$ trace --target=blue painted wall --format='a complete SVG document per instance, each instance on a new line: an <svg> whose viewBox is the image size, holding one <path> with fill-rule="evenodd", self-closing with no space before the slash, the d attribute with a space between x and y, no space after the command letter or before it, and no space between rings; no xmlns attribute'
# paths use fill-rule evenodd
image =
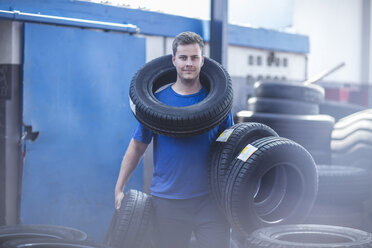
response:
<svg viewBox="0 0 372 248"><path fill-rule="evenodd" d="M66 17L81 18L100 21L133 24L139 27L142 34L173 37L182 32L188 30L193 31L199 34L207 41L210 39L209 26L209 21L195 19L147 11L105 5L87 2L72 0L2 0L0 3L0 9L5 10L15 10L32 13L38 13L46 15L53 15ZM244 27L229 24L228 37L229 44L264 49L298 53L309 53L309 38L306 36L281 32L273 30Z"/></svg>
<svg viewBox="0 0 372 248"><path fill-rule="evenodd" d="M32 126L34 131L41 132L35 143L26 143L26 159L24 167L21 218L23 223L40 223L75 227L86 232L95 239L101 241L103 238L114 210L114 189L121 161L136 124L129 106L128 95L129 85L132 77L141 65L145 64L145 39L121 33L102 32L75 28L26 23L24 29L23 122ZM142 189L143 181L142 163L132 177L127 188Z"/></svg>

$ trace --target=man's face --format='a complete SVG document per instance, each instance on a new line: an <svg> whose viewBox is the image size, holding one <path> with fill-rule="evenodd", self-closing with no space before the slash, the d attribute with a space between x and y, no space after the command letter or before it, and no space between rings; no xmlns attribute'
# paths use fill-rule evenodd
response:
<svg viewBox="0 0 372 248"><path fill-rule="evenodd" d="M204 62L204 56L202 56L202 52L199 45L196 43L192 44L184 45L178 45L176 54L172 58L173 64L176 68L178 76L181 80L186 81L192 81L196 79L199 75L202 66Z"/></svg>

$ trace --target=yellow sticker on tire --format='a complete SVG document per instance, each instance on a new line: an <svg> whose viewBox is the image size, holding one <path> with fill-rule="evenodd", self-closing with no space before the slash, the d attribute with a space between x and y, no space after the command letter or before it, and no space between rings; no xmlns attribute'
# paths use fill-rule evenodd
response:
<svg viewBox="0 0 372 248"><path fill-rule="evenodd" d="M246 146L242 151L237 158L245 162L246 162L251 155L256 151L259 149L255 147L249 144L249 145Z"/></svg>
<svg viewBox="0 0 372 248"><path fill-rule="evenodd" d="M219 137L218 137L216 141L221 142L227 142L227 141L234 130L232 129L226 129L225 131L221 133Z"/></svg>

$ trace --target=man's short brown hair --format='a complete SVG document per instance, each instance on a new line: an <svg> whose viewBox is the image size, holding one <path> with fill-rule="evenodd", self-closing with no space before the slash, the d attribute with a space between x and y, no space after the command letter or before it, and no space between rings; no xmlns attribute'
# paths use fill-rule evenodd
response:
<svg viewBox="0 0 372 248"><path fill-rule="evenodd" d="M185 32L183 32L176 36L174 40L172 45L173 55L175 55L177 51L177 47L180 45L198 44L202 52L202 56L204 53L204 42L202 38L197 34L193 32L187 31Z"/></svg>

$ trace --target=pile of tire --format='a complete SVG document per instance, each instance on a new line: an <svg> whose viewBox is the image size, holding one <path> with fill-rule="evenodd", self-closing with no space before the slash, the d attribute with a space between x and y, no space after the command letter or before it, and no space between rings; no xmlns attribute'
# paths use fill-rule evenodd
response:
<svg viewBox="0 0 372 248"><path fill-rule="evenodd" d="M337 164L349 166L354 166L364 168L370 171L372 170L372 109L368 109L347 116L339 120L335 125L332 134L331 144L332 154L332 160L334 164Z"/></svg>
<svg viewBox="0 0 372 248"><path fill-rule="evenodd" d="M0 247L5 248L36 247L34 248L44 247L89 248L100 248L105 246L88 240L87 234L85 232L72 228L60 226L28 224L20 224L18 225L12 225L0 226Z"/></svg>
<svg viewBox="0 0 372 248"><path fill-rule="evenodd" d="M313 159L304 147L289 139L281 137L271 128L263 124L252 123L239 123L224 131L216 141L210 153L209 166L209 184L211 196L226 216L233 229L245 237L255 230L265 226L272 225L296 223L304 219L314 203L316 197L318 182L316 167Z"/></svg>
<svg viewBox="0 0 372 248"><path fill-rule="evenodd" d="M324 91L318 86L297 84L260 82L255 85L256 97L248 102L248 111L242 111L236 114L236 122L242 122L253 121L263 123L273 128L279 135L292 139L302 145L310 152L317 164L317 169L319 176L319 184L318 195L313 208L308 217L303 223L335 225L365 229L364 221L366 213L362 209L370 194L370 177L368 172L361 165L371 160L371 152L365 152L371 145L362 141L370 140L365 133L367 128L371 129L371 123L367 121L371 116L371 111L364 111L359 114L354 114L339 120L336 125L332 116L316 114L316 104L320 105L324 104ZM255 106L260 102L255 99L270 98L263 101L271 104L263 106ZM302 100L306 105L300 104ZM371 137L372 132L367 131ZM312 107L307 104L312 102ZM301 106L296 110L296 105ZM364 139L360 138L364 135ZM360 156L363 152L364 156Z"/></svg>
<svg viewBox="0 0 372 248"><path fill-rule="evenodd" d="M352 194L363 195L363 201L358 202L354 202L354 204L358 204L358 209L364 209L362 218L364 222L363 227L365 230L372 231L372 199L371 195L372 163L372 109L367 109L352 114L340 119L336 123L333 131L331 140L332 160L334 164L340 164L346 167L355 167L364 172L364 177L367 177L368 183L365 183L364 188L356 188Z"/></svg>
<svg viewBox="0 0 372 248"><path fill-rule="evenodd" d="M372 247L372 234L361 230L351 228L325 225L315 225L303 224L301 225L288 225L268 227L259 229L252 233L247 239L244 246L246 248L268 248L266 247L275 248L315 248L313 247L322 248L367 248Z"/></svg>
<svg viewBox="0 0 372 248"><path fill-rule="evenodd" d="M313 208L306 220L297 224L304 223L336 225L358 228L363 228L362 222L364 214L362 208L363 202L367 199L369 192L369 183L370 179L366 171L361 168L356 168L349 165L342 167L343 163L337 164L331 161L334 156L334 137L338 127L334 128L335 124L334 118L328 115L322 115L317 113L317 107L324 102L324 91L320 86L289 83L278 83L260 82L255 84L255 98L248 101L248 111L242 111L237 113L235 117L236 122L257 122L265 124L274 129L279 135L293 140L304 146L310 153L316 162L319 179L318 195ZM269 103L264 106L256 106L261 102Z"/></svg>
<svg viewBox="0 0 372 248"><path fill-rule="evenodd" d="M334 225L355 228L365 230L364 222L365 214L363 210L363 203L369 198L370 190L370 182L371 178L365 169L351 166L329 165L318 165L319 183L318 195L314 206L305 223Z"/></svg>
<svg viewBox="0 0 372 248"><path fill-rule="evenodd" d="M260 81L254 84L255 97L248 99L248 111L244 110L237 113L235 117L235 122L257 122L265 124L271 127L281 136L292 140L304 146L310 153L317 164L331 164L331 154L330 141L334 123L334 118L328 115L319 115L319 105L324 99L324 89L317 85L305 85L297 83L264 82Z"/></svg>
<svg viewBox="0 0 372 248"><path fill-rule="evenodd" d="M350 227L366 230L371 230L367 225L368 215L371 209L365 206L370 199L371 175L370 165L372 150L371 142L372 138L372 114L371 110L365 110L347 116L341 119L336 122L332 131L330 144L331 148L332 161L332 165L318 165L319 179L319 187L318 196L315 205L306 222L306 223L327 224Z"/></svg>

